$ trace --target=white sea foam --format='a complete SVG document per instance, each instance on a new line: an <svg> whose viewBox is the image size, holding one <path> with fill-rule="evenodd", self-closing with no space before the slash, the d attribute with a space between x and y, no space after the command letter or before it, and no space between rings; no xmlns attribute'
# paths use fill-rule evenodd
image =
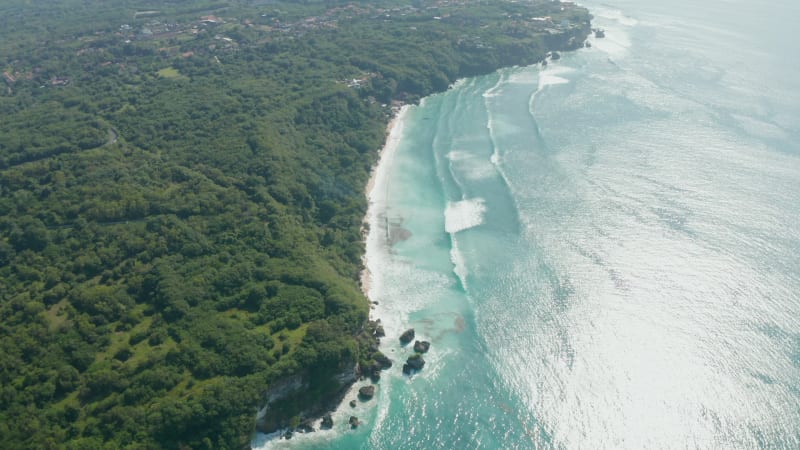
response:
<svg viewBox="0 0 800 450"><path fill-rule="evenodd" d="M471 156L468 152L460 150L452 150L446 154L447 159L451 161L462 161L471 157Z"/></svg>
<svg viewBox="0 0 800 450"><path fill-rule="evenodd" d="M565 84L569 83L568 79L561 77L544 72L539 76L539 88L552 85Z"/></svg>
<svg viewBox="0 0 800 450"><path fill-rule="evenodd" d="M574 72L574 69L563 66L555 66L540 71L538 77L538 84L539 90L547 86L563 84L568 84L570 80L561 76Z"/></svg>
<svg viewBox="0 0 800 450"><path fill-rule="evenodd" d="M498 80L494 86L490 88L481 95L485 98L489 98L494 97L500 94L499 90L500 90L501 86L506 82L507 78L505 74L500 73Z"/></svg>
<svg viewBox="0 0 800 450"><path fill-rule="evenodd" d="M447 153L446 157L450 162L451 170L453 174L454 178L462 178L472 181L483 180L492 177L496 175L495 167L487 163L483 155L477 155L464 150L454 150Z"/></svg>
<svg viewBox="0 0 800 450"><path fill-rule="evenodd" d="M468 272L464 255L459 248L457 240L453 238L451 243L450 258L453 265L453 271L459 279L463 288L466 289Z"/></svg>
<svg viewBox="0 0 800 450"><path fill-rule="evenodd" d="M629 52L631 45L631 41L629 33L630 29L639 25L639 21L637 19L627 16L620 10L606 7L597 7L592 11L595 16L595 26L605 30L605 37L600 39L590 36L589 40L592 44L592 48L608 54L611 60L620 59L624 58Z"/></svg>
<svg viewBox="0 0 800 450"><path fill-rule="evenodd" d="M512 84L528 85L529 84L536 84L538 79L537 72L533 71L528 67L521 70L511 74L508 78L508 82Z"/></svg>
<svg viewBox="0 0 800 450"><path fill-rule="evenodd" d="M389 199L391 176L405 130L407 116L414 107L404 107L398 115L394 126L381 153L380 161L375 170L372 186L368 194L369 204L367 219L369 230L366 239L365 263L367 272L371 274L366 292L370 300L379 302L374 309L374 317L381 319L387 335L399 335L408 325L408 313L421 309L431 300L431 290L446 289L451 281L446 275L417 267L393 252L387 234L390 221L404 213L389 208Z"/></svg>
<svg viewBox="0 0 800 450"><path fill-rule="evenodd" d="M454 82L449 85L449 89L455 89L463 86L466 84L470 85L474 83L474 79L472 78L460 78Z"/></svg>
<svg viewBox="0 0 800 450"><path fill-rule="evenodd" d="M573 72L575 70L564 66L557 66L542 70L538 74L538 89L531 94L529 98L529 111L535 122L535 118L533 112L535 97L547 87L556 85L567 84L571 81L563 76Z"/></svg>
<svg viewBox="0 0 800 450"><path fill-rule="evenodd" d="M287 449L307 446L311 446L315 448L326 447L331 443L341 438L343 434L353 432L348 422L351 415L357 416L364 427L369 424L375 422L380 411L375 409L372 402L359 402L353 407L340 405L331 415L334 425L332 429L326 430L321 428L321 419L315 420L311 425L320 431L309 433L293 433L292 440L284 439L286 429L281 430L268 434L257 433L251 444L253 449L259 450ZM345 402L358 397L358 388L372 383L368 381L361 381L352 385L344 397ZM389 382L378 386L377 396L378 402L388 398L388 392L382 392L389 389Z"/></svg>
<svg viewBox="0 0 800 450"><path fill-rule="evenodd" d="M488 118L486 127L488 131L489 137L493 147L493 152L489 160L496 166L499 164L501 159L500 150L496 142L496 136L494 126L494 120L491 111L487 103L486 107Z"/></svg>
<svg viewBox="0 0 800 450"><path fill-rule="evenodd" d="M484 219L484 214L486 210L485 201L481 198L475 198L453 202L448 202L445 212L445 230L449 233L456 233L482 224Z"/></svg>
<svg viewBox="0 0 800 450"><path fill-rule="evenodd" d="M631 43L627 34L620 30L607 30L606 38L594 40L593 48L601 51L609 55L611 60L624 58L628 54Z"/></svg>

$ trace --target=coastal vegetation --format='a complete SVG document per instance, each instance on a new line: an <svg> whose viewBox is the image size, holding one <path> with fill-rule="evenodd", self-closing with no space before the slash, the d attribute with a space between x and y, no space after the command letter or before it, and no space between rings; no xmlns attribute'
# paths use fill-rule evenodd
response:
<svg viewBox="0 0 800 450"><path fill-rule="evenodd" d="M361 367L387 367L392 364L359 334L367 327L369 306L358 285L363 249L361 222L367 206L363 191L394 106L443 90L456 79L541 60L547 51L577 48L589 31L589 14L582 8L556 2L385 1L153 2L142 0L35 2L8 0L0 8L0 212L0 440L5 448L246 448L269 389L287 379L300 378L304 391L273 406L275 423L288 422L341 387L341 374Z"/></svg>

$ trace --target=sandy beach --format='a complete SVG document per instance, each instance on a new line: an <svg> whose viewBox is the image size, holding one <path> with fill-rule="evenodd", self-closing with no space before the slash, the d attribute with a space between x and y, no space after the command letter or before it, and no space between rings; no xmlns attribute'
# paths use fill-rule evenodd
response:
<svg viewBox="0 0 800 450"><path fill-rule="evenodd" d="M371 174L365 189L365 194L368 200L368 209L363 223L369 224L370 228L364 229L363 236L364 241L367 241L368 233L372 231L373 224L371 219L374 213L373 208L376 193L374 188L383 184L391 161L402 137L403 125L403 121L409 105L404 105L400 109L389 122L387 126L387 136L385 144L379 153L379 157L378 161L372 169ZM371 275L368 265L368 251L365 251L363 259L364 268L361 273L360 282L362 292L369 298L371 283Z"/></svg>

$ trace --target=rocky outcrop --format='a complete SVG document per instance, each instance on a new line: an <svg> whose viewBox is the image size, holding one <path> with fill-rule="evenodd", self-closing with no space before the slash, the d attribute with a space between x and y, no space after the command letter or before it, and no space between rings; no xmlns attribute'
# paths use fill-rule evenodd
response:
<svg viewBox="0 0 800 450"><path fill-rule="evenodd" d="M330 413L325 413L327 414L323 415L321 425L320 424L321 429L331 429L333 426L333 421L332 417Z"/></svg>
<svg viewBox="0 0 800 450"><path fill-rule="evenodd" d="M355 416L350 416L348 424L349 423L351 427L351 429L353 429L357 428L360 424L360 423L359 419Z"/></svg>
<svg viewBox="0 0 800 450"><path fill-rule="evenodd" d="M422 369L424 366L425 362L420 354L414 354L408 358L406 363L403 367L403 374L411 374Z"/></svg>
<svg viewBox="0 0 800 450"><path fill-rule="evenodd" d="M415 336L415 329L411 328L402 333L399 339L401 343L403 345L407 344L413 340Z"/></svg>
<svg viewBox="0 0 800 450"><path fill-rule="evenodd" d="M381 371L390 368L392 365L392 361L381 352L376 350L370 354L360 363L359 370L362 379L368 377L375 382L379 381L381 377Z"/></svg>
<svg viewBox="0 0 800 450"><path fill-rule="evenodd" d="M378 353L377 355L373 355L373 359L378 363L383 370L385 370L392 367L392 362L387 356L382 353Z"/></svg>
<svg viewBox="0 0 800 450"><path fill-rule="evenodd" d="M415 352L420 353L427 353L430 347L430 342L426 341L415 341L414 346L413 348Z"/></svg>
<svg viewBox="0 0 800 450"><path fill-rule="evenodd" d="M299 424L295 431L301 432L304 433L311 433L315 431L311 420L309 419L308 419Z"/></svg>
<svg viewBox="0 0 800 450"><path fill-rule="evenodd" d="M372 399L375 394L376 389L375 385L367 385L369 386L364 386L359 389L359 398L366 401Z"/></svg>
<svg viewBox="0 0 800 450"><path fill-rule="evenodd" d="M592 31L589 21L585 22L575 23L568 28L558 33L550 34L545 37L545 43L548 49L553 52L560 51L558 52L575 50L583 47L583 43L586 38Z"/></svg>
<svg viewBox="0 0 800 450"><path fill-rule="evenodd" d="M361 379L368 378L376 382L380 380L381 376L380 371L391 367L392 363L384 354L379 351L380 337L385 335L383 328L380 324L380 319L373 321L368 321L362 332L358 337L360 357L358 371Z"/></svg>

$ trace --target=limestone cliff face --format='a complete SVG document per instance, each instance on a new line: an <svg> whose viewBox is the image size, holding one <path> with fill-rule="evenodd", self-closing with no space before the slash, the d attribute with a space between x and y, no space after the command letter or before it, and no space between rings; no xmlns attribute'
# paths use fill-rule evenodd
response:
<svg viewBox="0 0 800 450"><path fill-rule="evenodd" d="M308 373L295 375L275 381L263 394L263 406L258 412L256 419L256 430L263 433L271 433L290 426L293 418L303 420L320 418L326 412L336 407L347 390L357 379L357 362L353 360L343 363L340 370L332 374L319 386L314 386Z"/></svg>
<svg viewBox="0 0 800 450"><path fill-rule="evenodd" d="M307 383L303 379L302 375L296 375L280 380L272 384L270 388L264 393L265 405L259 413L259 416L263 416L271 403L285 398L291 394L307 387Z"/></svg>
<svg viewBox="0 0 800 450"><path fill-rule="evenodd" d="M582 48L586 39L591 33L591 26L589 22L585 22L566 29L559 33L549 35L544 38L549 51L568 51Z"/></svg>

